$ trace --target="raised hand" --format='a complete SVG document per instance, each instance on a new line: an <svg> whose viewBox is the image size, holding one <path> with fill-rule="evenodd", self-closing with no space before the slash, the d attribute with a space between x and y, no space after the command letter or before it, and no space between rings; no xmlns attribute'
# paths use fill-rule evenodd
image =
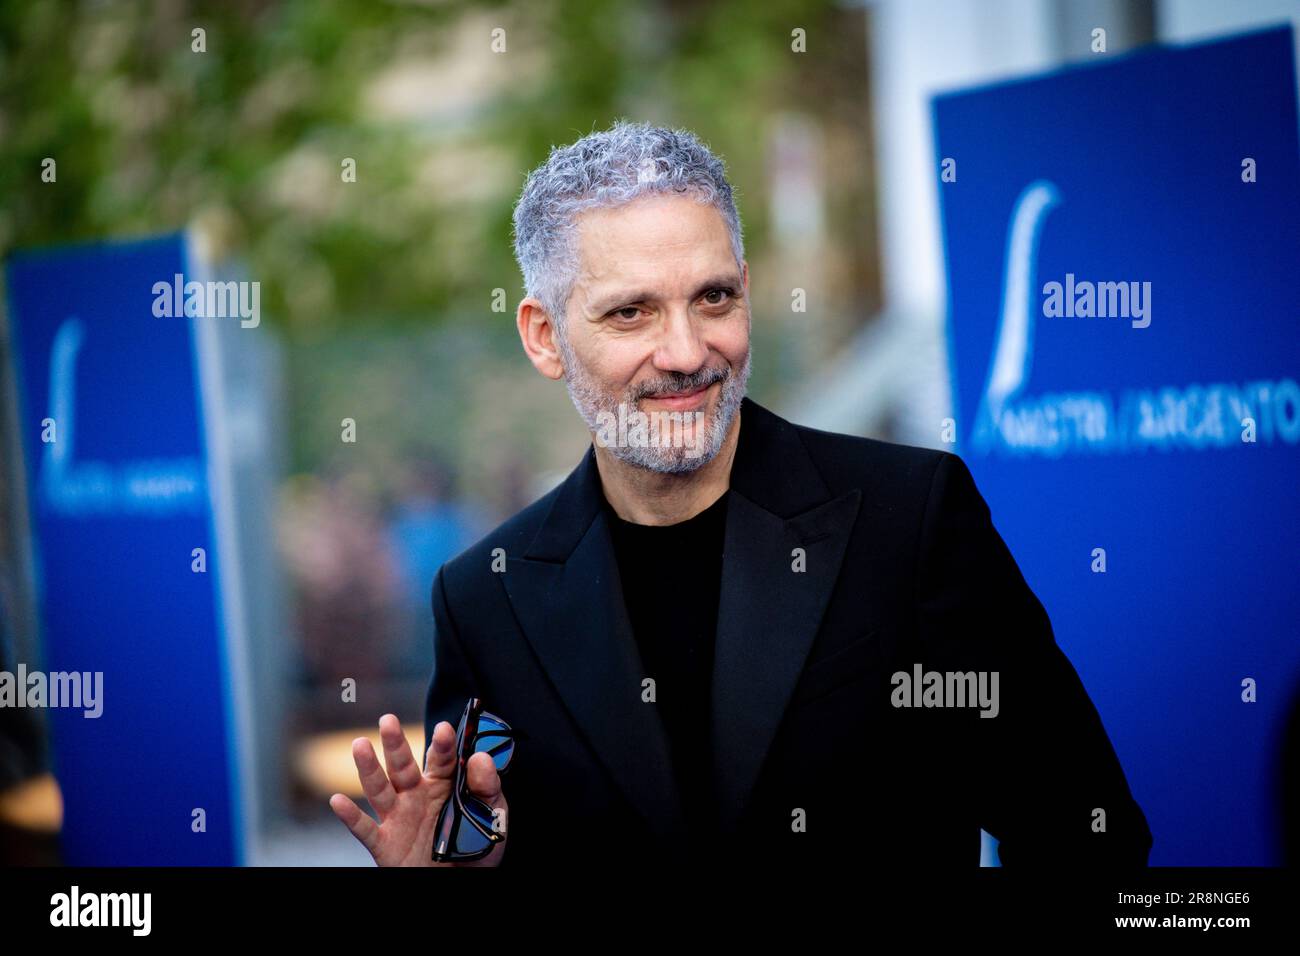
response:
<svg viewBox="0 0 1300 956"><path fill-rule="evenodd" d="M494 866L499 863L507 841L499 843L481 860L458 863L435 863L431 858L434 830L438 814L451 793L456 765L455 729L447 720L436 724L422 773L395 715L385 714L378 720L386 767L381 767L369 739L362 737L353 741L352 751L363 791L378 816L378 824L348 797L338 792L330 797L330 808L366 848L379 866ZM466 764L470 790L492 809L502 809L501 818L508 819L508 808L501 786L501 780L491 755L476 752Z"/></svg>

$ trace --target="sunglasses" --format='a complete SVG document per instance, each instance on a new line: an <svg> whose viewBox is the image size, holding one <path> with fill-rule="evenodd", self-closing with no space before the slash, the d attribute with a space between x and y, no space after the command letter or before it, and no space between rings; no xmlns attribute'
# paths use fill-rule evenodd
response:
<svg viewBox="0 0 1300 956"><path fill-rule="evenodd" d="M491 808L470 791L468 783L467 762L475 753L485 752L492 756L498 773L505 773L514 751L516 733L501 719L483 710L481 698L473 697L467 702L456 733L456 749L457 759L452 793L442 806L436 823L431 859L437 862L460 862L481 859L506 838L506 833L499 830Z"/></svg>

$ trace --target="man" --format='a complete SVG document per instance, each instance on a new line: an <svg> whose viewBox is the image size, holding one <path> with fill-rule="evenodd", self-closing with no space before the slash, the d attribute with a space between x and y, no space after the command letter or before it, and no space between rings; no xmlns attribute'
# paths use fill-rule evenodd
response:
<svg viewBox="0 0 1300 956"><path fill-rule="evenodd" d="M477 697L519 733L509 771L500 775L488 754L474 754L466 763L470 789L498 815L507 837L478 863L523 869L655 862L978 865L981 827L999 839L1003 864L1146 863L1152 838L1093 705L1054 637L1046 613L1021 576L963 462L953 454L802 428L743 397L750 366L749 277L738 217L721 163L688 132L621 123L554 152L529 178L515 211L516 249L528 291L516 314L523 350L540 373L565 382L594 442L563 484L442 566L433 583L435 665L427 697L425 770L421 773L393 715L380 719L387 775L364 738L353 744L358 770L379 824L339 794L333 808L380 864L428 864L434 821L452 786L454 729L468 698Z"/></svg>

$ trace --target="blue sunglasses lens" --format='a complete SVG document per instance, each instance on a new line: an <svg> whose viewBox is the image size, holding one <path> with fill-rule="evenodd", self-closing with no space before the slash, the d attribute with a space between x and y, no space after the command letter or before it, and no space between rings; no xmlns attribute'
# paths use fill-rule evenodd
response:
<svg viewBox="0 0 1300 956"><path fill-rule="evenodd" d="M475 752L487 752L493 759L498 772L505 770L511 759L514 748L513 733L505 722L491 714L484 712L479 715L478 731L475 742Z"/></svg>

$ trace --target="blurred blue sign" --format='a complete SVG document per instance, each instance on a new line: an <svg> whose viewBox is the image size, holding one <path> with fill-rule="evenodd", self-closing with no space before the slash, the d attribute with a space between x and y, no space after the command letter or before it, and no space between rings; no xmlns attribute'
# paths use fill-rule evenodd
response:
<svg viewBox="0 0 1300 956"><path fill-rule="evenodd" d="M63 700L47 699L55 771L64 798L63 858L73 865L229 865L243 859L233 697L209 465L200 323L222 319L156 313L154 286L190 272L191 261L182 235L149 241L76 247L14 256L7 268L10 323L16 342L21 427L37 566L44 660L25 663L26 679L64 688Z"/></svg>
<svg viewBox="0 0 1300 956"><path fill-rule="evenodd" d="M1264 865L1280 863L1277 794L1282 725L1300 676L1300 592L1293 581L1300 548L1300 354L1294 282L1300 259L1300 153L1291 31L1285 27L1204 45L1146 51L1036 78L936 97L934 110L949 294L948 327L958 443L990 505L995 522L1051 616L1058 642L1073 660L1102 715L1154 834L1152 865Z"/></svg>

